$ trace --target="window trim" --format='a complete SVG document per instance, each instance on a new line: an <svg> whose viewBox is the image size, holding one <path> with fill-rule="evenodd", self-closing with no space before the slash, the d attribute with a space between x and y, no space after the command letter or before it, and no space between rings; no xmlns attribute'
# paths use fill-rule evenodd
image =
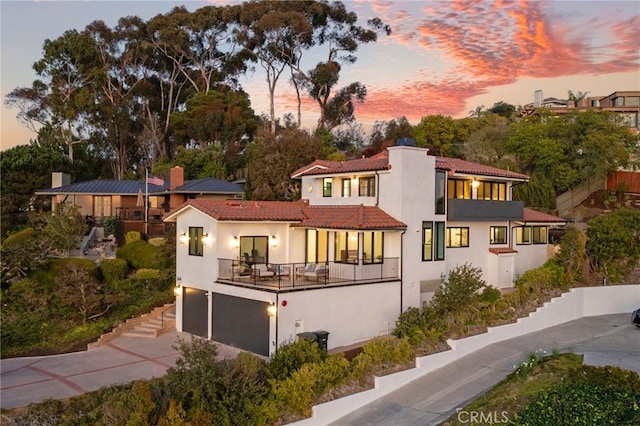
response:
<svg viewBox="0 0 640 426"><path fill-rule="evenodd" d="M506 226L490 226L490 237L489 235L490 243L491 245L500 244L508 244L508 227ZM504 241L497 241L495 237L494 231L498 231L499 229L503 229L504 231Z"/></svg>
<svg viewBox="0 0 640 426"><path fill-rule="evenodd" d="M446 227L446 248L460 248L469 247L469 227ZM459 230L459 245L452 245L451 231L455 229ZM464 239L463 237L466 233L466 245L462 243Z"/></svg>
<svg viewBox="0 0 640 426"><path fill-rule="evenodd" d="M544 245L548 244L548 226L539 225L535 226L528 225L530 226L521 226L515 227L516 231L516 235L515 239L516 245ZM528 240L524 242L524 235L519 233L525 231L525 229L528 230ZM540 238L541 233L539 232L543 230L544 239Z"/></svg>
<svg viewBox="0 0 640 426"><path fill-rule="evenodd" d="M342 181L342 197L351 197L351 179L349 178L343 178Z"/></svg>
<svg viewBox="0 0 640 426"><path fill-rule="evenodd" d="M332 197L332 178L323 178L323 197Z"/></svg>
<svg viewBox="0 0 640 426"><path fill-rule="evenodd" d="M376 180L374 176L359 177L358 188L358 195L361 197L375 197L376 192L375 183L376 185L375 179Z"/></svg>
<svg viewBox="0 0 640 426"><path fill-rule="evenodd" d="M434 227L433 222L429 221L422 221L422 261L434 261ZM430 233L429 243L427 244L427 237L426 239L427 233L425 232L429 229ZM428 253L428 257L424 256ZM427 245L429 248L427 252Z"/></svg>
<svg viewBox="0 0 640 426"><path fill-rule="evenodd" d="M437 170L435 176L435 214L445 214L446 210L446 193L447 189L446 174L443 170Z"/></svg>
<svg viewBox="0 0 640 426"><path fill-rule="evenodd" d="M204 227L191 227L191 225L188 229L189 242L188 243L188 254L191 256L196 256L203 257L204 245L203 239L204 235Z"/></svg>

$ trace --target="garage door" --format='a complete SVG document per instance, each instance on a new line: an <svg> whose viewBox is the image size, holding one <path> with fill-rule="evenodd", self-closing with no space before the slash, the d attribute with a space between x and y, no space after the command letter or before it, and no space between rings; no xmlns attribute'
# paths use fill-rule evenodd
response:
<svg viewBox="0 0 640 426"><path fill-rule="evenodd" d="M183 331L188 333L207 338L208 336L208 303L207 292L199 289L184 287L183 300L183 323Z"/></svg>
<svg viewBox="0 0 640 426"><path fill-rule="evenodd" d="M230 345L265 356L269 356L269 317L267 311L268 303L237 297L214 293L213 298L212 339L218 342Z"/></svg>

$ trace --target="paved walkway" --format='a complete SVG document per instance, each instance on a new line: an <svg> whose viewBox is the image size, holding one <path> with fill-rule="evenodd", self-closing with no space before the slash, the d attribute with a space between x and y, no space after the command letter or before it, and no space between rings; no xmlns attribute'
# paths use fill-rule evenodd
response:
<svg viewBox="0 0 640 426"><path fill-rule="evenodd" d="M640 329L632 325L630 313L593 317L587 317L516 338L490 345L444 367L430 373L332 423L332 426L356 425L361 426L392 426L438 425L456 413L456 409L463 407L502 380L533 353L537 351L549 354L556 350L584 355L584 363L590 365L614 365L640 373Z"/></svg>
<svg viewBox="0 0 640 426"><path fill-rule="evenodd" d="M178 340L191 341L191 335L173 331L154 338L145 338L121 336L108 343L93 350L73 353L49 356L4 359L0 361L0 407L8 409L25 406L30 403L39 402L49 398L62 399L93 391L105 386L129 382L135 380L163 376L168 368L173 367L180 354L174 347L178 345ZM219 357L231 357L238 353L238 349L218 344Z"/></svg>

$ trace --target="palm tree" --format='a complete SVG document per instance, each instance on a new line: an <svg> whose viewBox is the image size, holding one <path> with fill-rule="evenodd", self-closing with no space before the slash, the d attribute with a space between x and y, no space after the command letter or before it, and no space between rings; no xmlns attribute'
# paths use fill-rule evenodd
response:
<svg viewBox="0 0 640 426"><path fill-rule="evenodd" d="M477 106L474 110L469 111L469 117L473 117L478 118L482 115L484 114L484 105L479 105L481 106Z"/></svg>
<svg viewBox="0 0 640 426"><path fill-rule="evenodd" d="M580 102L584 99L589 92L584 92L578 91L578 94L576 95L570 90L568 90L568 99L569 101L573 101L574 105L574 106L578 106Z"/></svg>

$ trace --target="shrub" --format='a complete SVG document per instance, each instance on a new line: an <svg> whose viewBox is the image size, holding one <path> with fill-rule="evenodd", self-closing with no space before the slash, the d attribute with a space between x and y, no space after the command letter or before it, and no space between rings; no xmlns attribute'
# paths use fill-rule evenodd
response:
<svg viewBox="0 0 640 426"><path fill-rule="evenodd" d="M574 226L568 226L564 234L560 240L560 249L555 258L558 263L563 266L567 277L567 281L571 282L582 279L582 267L586 258L586 237L585 233Z"/></svg>
<svg viewBox="0 0 640 426"><path fill-rule="evenodd" d="M522 289L527 289L530 291L534 291L537 289L561 289L566 287L569 282L562 266L552 259L548 261L543 265L537 268L533 269L527 271L518 278L515 283L516 286Z"/></svg>
<svg viewBox="0 0 640 426"><path fill-rule="evenodd" d="M160 269L159 248L148 243L142 240L138 240L124 245L116 250L116 257L118 258L125 259L132 268L136 269L145 268L156 269Z"/></svg>
<svg viewBox="0 0 640 426"><path fill-rule="evenodd" d="M125 238L125 245L131 243L135 241L141 240L141 233L137 231L130 231L126 233Z"/></svg>
<svg viewBox="0 0 640 426"><path fill-rule="evenodd" d="M155 238L150 238L148 241L148 243L154 246L160 247L165 245L166 243L166 242L165 238L161 237L157 237Z"/></svg>
<svg viewBox="0 0 640 426"><path fill-rule="evenodd" d="M108 237L112 235L115 235L116 229L116 218L112 216L108 216L103 218L103 225L104 233L105 237Z"/></svg>
<svg viewBox="0 0 640 426"><path fill-rule="evenodd" d="M125 259L121 259L116 258L116 259L103 259L100 265L102 275L107 283L115 283L116 281L124 279L127 275L129 266Z"/></svg>
<svg viewBox="0 0 640 426"><path fill-rule="evenodd" d="M136 279L146 281L152 280L156 280L160 278L160 270L156 269L143 268L136 271Z"/></svg>
<svg viewBox="0 0 640 426"><path fill-rule="evenodd" d="M33 228L29 228L11 235L3 241L0 252L0 259L1 279L2 283L8 282L27 276L30 271L35 270L44 265L47 259L48 250L48 246L44 244L38 233Z"/></svg>
<svg viewBox="0 0 640 426"><path fill-rule="evenodd" d="M479 298L479 291L484 288L487 284L482 278L482 273L481 269L465 263L463 266L458 265L449 272L448 280L435 291L433 298L430 303L436 314L441 315L449 313L454 313L463 309L476 302Z"/></svg>
<svg viewBox="0 0 640 426"><path fill-rule="evenodd" d="M297 341L287 344L279 346L271 357L268 367L270 374L277 380L285 379L302 367L305 363L319 362L323 360L326 355L317 344L306 339L298 339Z"/></svg>
<svg viewBox="0 0 640 426"><path fill-rule="evenodd" d="M383 370L392 366L405 363L412 359L414 355L414 350L408 338L400 338L390 335L374 338L362 347L362 352L357 355L352 361L352 371L355 377L361 380L368 374L372 373L375 370Z"/></svg>

